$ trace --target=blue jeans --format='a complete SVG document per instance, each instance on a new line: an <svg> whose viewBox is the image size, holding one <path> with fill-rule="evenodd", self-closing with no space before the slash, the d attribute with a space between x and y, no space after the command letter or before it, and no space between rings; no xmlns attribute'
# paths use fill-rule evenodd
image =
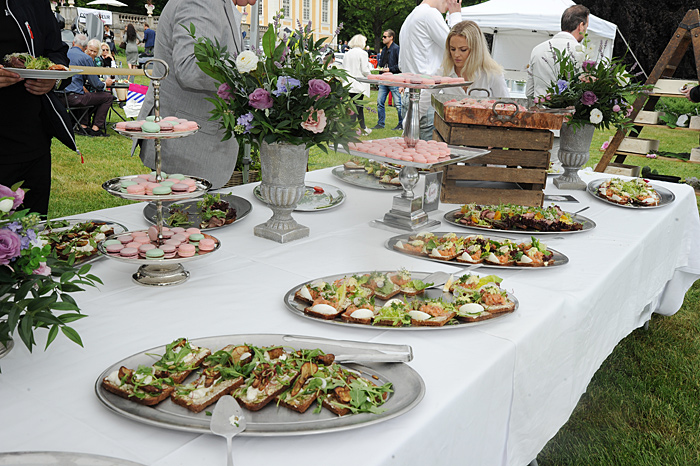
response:
<svg viewBox="0 0 700 466"><path fill-rule="evenodd" d="M377 101L378 117L377 126L385 127L385 102L390 91L391 92L394 103L397 109L399 125L400 127L402 119L401 104L401 97L397 86L378 85L378 92Z"/></svg>

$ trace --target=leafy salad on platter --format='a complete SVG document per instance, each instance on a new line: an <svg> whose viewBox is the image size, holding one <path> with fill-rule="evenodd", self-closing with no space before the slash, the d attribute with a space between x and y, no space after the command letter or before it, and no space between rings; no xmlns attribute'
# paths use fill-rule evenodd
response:
<svg viewBox="0 0 700 466"><path fill-rule="evenodd" d="M237 214L236 209L229 204L229 202L221 198L221 194L218 193L214 195L210 194L204 194L203 198L196 203L197 212L190 212L189 207L182 204L177 203L169 205L169 215L166 219L166 223L171 227L189 227L195 223L189 216L197 216L199 220L198 228L203 229L217 228L232 223L236 220Z"/></svg>

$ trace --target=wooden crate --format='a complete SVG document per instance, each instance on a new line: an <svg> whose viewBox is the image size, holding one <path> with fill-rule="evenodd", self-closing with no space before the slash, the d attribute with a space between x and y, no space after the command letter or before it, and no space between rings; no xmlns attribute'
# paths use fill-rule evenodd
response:
<svg viewBox="0 0 700 466"><path fill-rule="evenodd" d="M552 132L548 130L448 123L436 113L434 122L435 126L434 138L449 144L490 149L490 153L471 160L464 164L456 164L442 167L443 175L441 194L441 201L448 203L467 203L492 204L509 203L532 206L541 206L544 199L544 192L553 138Z"/></svg>

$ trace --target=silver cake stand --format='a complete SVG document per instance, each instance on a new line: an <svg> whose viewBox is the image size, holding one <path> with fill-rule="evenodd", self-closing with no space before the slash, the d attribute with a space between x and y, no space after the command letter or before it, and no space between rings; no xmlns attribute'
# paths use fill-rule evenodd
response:
<svg viewBox="0 0 700 466"><path fill-rule="evenodd" d="M197 254L190 258L161 259L157 260L133 259L126 259L115 255L107 254L101 242L98 247L107 257L125 262L141 264L137 272L132 275L133 280L140 285L149 286L163 286L180 284L188 280L190 273L182 266L181 262L195 260L209 254ZM186 193L180 193L161 196L151 195L134 195L122 192L120 186L120 181L135 177L128 176L109 180L102 185L105 190L112 195L131 200L154 202L156 207L157 244L161 245L165 241L162 233L164 224L163 209L163 201L184 200L203 196L211 187L211 183L203 178L191 177L196 181L195 191ZM140 139L146 138L154 140L155 152L155 177L157 183L163 180L162 173L161 139L172 139L185 137L196 133L199 129L185 132L155 133L136 133L114 129L124 136ZM144 64L144 74L153 82L155 123L160 121L160 81L166 78L169 72L169 65L161 59L151 59ZM156 62L163 67L163 75L154 75L153 66ZM221 244L218 238L210 237L216 241L216 246L213 252L217 251Z"/></svg>
<svg viewBox="0 0 700 466"><path fill-rule="evenodd" d="M451 155L449 160L432 163L407 162L348 149L345 150L352 155L379 161L388 162L402 167L399 174L399 180L403 188L403 192L394 197L392 209L384 215L383 220L376 220L377 226L385 226L407 231L416 231L431 228L440 224L439 220L430 220L423 209L422 198L414 195L413 189L419 181L418 169L430 169L465 161L488 153L488 150L450 145ZM408 147L415 147L420 138L420 121L419 102L421 90L436 90L448 88L468 86L473 83L467 81L456 83L444 83L431 85L407 83L377 79L354 78L360 82L373 84L407 88L409 92L409 103L403 130L403 138Z"/></svg>
<svg viewBox="0 0 700 466"><path fill-rule="evenodd" d="M399 160L392 158L376 155L343 147L342 149L351 155L371 159L377 161L386 162L401 166L399 174L399 180L403 188L402 192L394 197L391 210L384 215L383 220L376 220L378 226L384 226L401 230L414 232L434 227L440 224L440 220L430 220L423 208L421 196L416 196L413 190L419 180L419 169L427 170L465 161L488 153L488 150L448 145L450 149L450 159L432 163L423 163Z"/></svg>

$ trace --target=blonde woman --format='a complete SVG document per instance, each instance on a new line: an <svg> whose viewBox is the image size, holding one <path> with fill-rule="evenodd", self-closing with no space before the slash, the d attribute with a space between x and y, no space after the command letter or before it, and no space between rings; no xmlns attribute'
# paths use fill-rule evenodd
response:
<svg viewBox="0 0 700 466"><path fill-rule="evenodd" d="M468 81L472 81L471 85L465 88L452 88L444 89L446 94L455 95L467 95L470 89L474 89L471 95L475 97L485 97L484 93L475 89L486 89L492 98L510 97L503 73L503 69L490 55L485 37L476 23L472 21L462 21L454 26L449 33L446 41L443 62L438 74L454 77L461 77Z"/></svg>
<svg viewBox="0 0 700 466"><path fill-rule="evenodd" d="M353 37L347 45L351 48L345 54L343 58L343 67L351 77L366 77L371 72L368 54L365 50L366 42L366 37L358 34ZM350 93L351 98L361 94L366 97L370 97L370 87L369 83L361 83L349 77L349 83L351 84ZM360 99L357 103L357 117L361 128L357 133L365 135L371 133L370 129L366 128L363 107Z"/></svg>

